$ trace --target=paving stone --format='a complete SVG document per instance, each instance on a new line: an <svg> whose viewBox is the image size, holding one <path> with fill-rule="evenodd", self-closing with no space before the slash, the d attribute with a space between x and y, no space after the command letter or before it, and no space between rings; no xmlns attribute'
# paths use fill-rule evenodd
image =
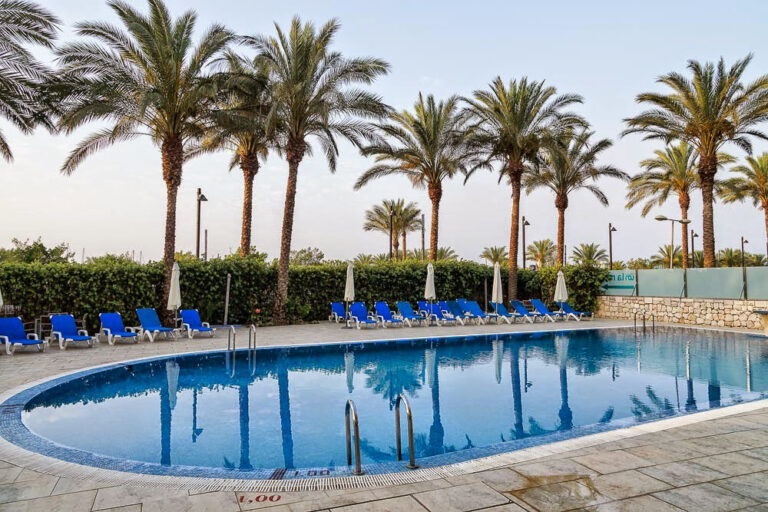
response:
<svg viewBox="0 0 768 512"><path fill-rule="evenodd" d="M570 459L564 460L555 460L529 463L513 466L510 468L528 479L528 486L535 486L575 479L586 476L592 476L598 473Z"/></svg>
<svg viewBox="0 0 768 512"><path fill-rule="evenodd" d="M416 483L371 489L373 493L377 499L389 498L399 496L443 488L450 486L446 480L442 479L439 479Z"/></svg>
<svg viewBox="0 0 768 512"><path fill-rule="evenodd" d="M757 504L757 502L710 483L703 483L656 493L652 495L684 510L692 512L725 512L738 509Z"/></svg>
<svg viewBox="0 0 768 512"><path fill-rule="evenodd" d="M103 488L99 489L93 506L93 510L98 510L140 503L156 499L164 499L189 495L187 491L175 489L155 488L132 486L114 486L116 487Z"/></svg>
<svg viewBox="0 0 768 512"><path fill-rule="evenodd" d="M573 459L577 462L594 470L604 474L622 471L652 465L649 461L623 450L616 450L614 451L598 453L577 457Z"/></svg>
<svg viewBox="0 0 768 512"><path fill-rule="evenodd" d="M282 505L288 506L289 504L305 501L320 501L329 495L324 491L308 491L306 492L266 492L262 493L252 492L235 492L236 500L241 510L255 510Z"/></svg>
<svg viewBox="0 0 768 512"><path fill-rule="evenodd" d="M691 460L693 462L728 475L739 475L768 470L768 461L746 455L749 452L733 452L719 455L713 455Z"/></svg>
<svg viewBox="0 0 768 512"><path fill-rule="evenodd" d="M60 477L52 493L52 495L64 494L69 493L90 490L96 490L100 488L106 488L105 483L92 480L86 480L72 479L64 477Z"/></svg>
<svg viewBox="0 0 768 512"><path fill-rule="evenodd" d="M235 512L240 510L237 500L235 498L235 493L219 491L193 495L179 496L168 498L152 500L146 500L142 502L142 512Z"/></svg>
<svg viewBox="0 0 768 512"><path fill-rule="evenodd" d="M23 469L20 467L14 466L0 469L0 484L10 483L14 481L19 475Z"/></svg>
<svg viewBox="0 0 768 512"><path fill-rule="evenodd" d="M728 479L715 481L715 484L746 497L762 502L768 502L768 472L763 472L733 477Z"/></svg>
<svg viewBox="0 0 768 512"><path fill-rule="evenodd" d="M129 505L120 507L105 509L100 510L99 512L141 512L141 504L135 504L133 505Z"/></svg>
<svg viewBox="0 0 768 512"><path fill-rule="evenodd" d="M641 468L638 471L674 486L682 486L705 482L725 478L729 475L711 469L692 462L684 461L663 464L651 467Z"/></svg>
<svg viewBox="0 0 768 512"><path fill-rule="evenodd" d="M482 512L526 512L524 508L514 503L507 503L509 504L482 509Z"/></svg>
<svg viewBox="0 0 768 512"><path fill-rule="evenodd" d="M529 479L512 470L507 468L492 470L481 472L475 474L480 480L495 490L502 492L508 492L528 487L531 484Z"/></svg>
<svg viewBox="0 0 768 512"><path fill-rule="evenodd" d="M593 478L593 484L597 491L606 496L615 500L622 499L669 489L671 485L646 475L635 470L629 470L621 472L603 475Z"/></svg>
<svg viewBox="0 0 768 512"><path fill-rule="evenodd" d="M0 503L5 503L42 497L49 496L56 484L58 477L47 475L34 480L0 485Z"/></svg>
<svg viewBox="0 0 768 512"><path fill-rule="evenodd" d="M412 512L425 511L426 509L422 506L413 498L409 496L405 496L382 500L332 509L333 512Z"/></svg>
<svg viewBox="0 0 768 512"><path fill-rule="evenodd" d="M432 512L464 512L508 503L509 499L482 483L474 483L465 485L420 493L413 495L422 505Z"/></svg>
<svg viewBox="0 0 768 512"><path fill-rule="evenodd" d="M705 453L690 447L680 446L678 441L652 445L647 445L626 449L625 451L655 464L685 460L703 456Z"/></svg>
<svg viewBox="0 0 768 512"><path fill-rule="evenodd" d="M638 496L638 497L617 501L615 501L588 508L589 511L602 512L680 512L680 509L654 497L650 496Z"/></svg>
<svg viewBox="0 0 768 512"><path fill-rule="evenodd" d="M712 436L712 437L689 439L685 439L677 442L678 446L684 449L689 448L693 450L698 451L705 455L710 454L717 454L743 450L751 447L747 445L723 436Z"/></svg>
<svg viewBox="0 0 768 512"><path fill-rule="evenodd" d="M529 505L542 512L557 512L597 505L611 500L600 494L591 484L588 479L565 481L514 492L514 494Z"/></svg>
<svg viewBox="0 0 768 512"><path fill-rule="evenodd" d="M0 505L0 511L5 512L57 512L61 511L72 512L90 512L97 492L92 490L56 496L43 497L10 503Z"/></svg>
<svg viewBox="0 0 768 512"><path fill-rule="evenodd" d="M743 431L726 434L725 437L736 442L744 444L752 448L756 448L768 446L768 430L751 430L747 431Z"/></svg>

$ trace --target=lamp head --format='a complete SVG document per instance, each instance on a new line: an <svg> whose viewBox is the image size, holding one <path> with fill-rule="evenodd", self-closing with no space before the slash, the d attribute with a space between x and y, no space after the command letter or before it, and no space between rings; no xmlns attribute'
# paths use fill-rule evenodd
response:
<svg viewBox="0 0 768 512"><path fill-rule="evenodd" d="M679 221L682 224L687 225L691 223L692 221L689 219L683 219Z"/></svg>
<svg viewBox="0 0 768 512"><path fill-rule="evenodd" d="M660 221L665 221L669 219L666 216L662 215L657 215L655 218L655 220Z"/></svg>
<svg viewBox="0 0 768 512"><path fill-rule="evenodd" d="M692 238L698 238L699 236L698 234L694 232L692 236L694 237Z"/></svg>
<svg viewBox="0 0 768 512"><path fill-rule="evenodd" d="M202 202L204 201L208 201L206 197L201 191L202 190L198 189L197 197L198 201Z"/></svg>

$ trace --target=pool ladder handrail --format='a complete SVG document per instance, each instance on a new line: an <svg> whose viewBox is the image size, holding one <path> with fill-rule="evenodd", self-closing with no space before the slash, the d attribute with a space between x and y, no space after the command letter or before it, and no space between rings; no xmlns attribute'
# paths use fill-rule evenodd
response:
<svg viewBox="0 0 768 512"><path fill-rule="evenodd" d="M248 342L248 358L250 373L251 377L255 374L256 370L256 328L254 324L249 325Z"/></svg>
<svg viewBox="0 0 768 512"><path fill-rule="evenodd" d="M354 430L355 464L354 475L362 475L364 472L361 467L360 449L359 426L358 417L354 403L351 399L348 399L345 408L346 442L347 465L351 467L352 461L351 430L350 425L350 417L352 422Z"/></svg>
<svg viewBox="0 0 768 512"><path fill-rule="evenodd" d="M405 406L407 422L409 450L409 463L406 467L409 469L415 469L419 467L415 462L415 451L413 430L412 411L407 399L404 394L399 394L396 399L395 407L396 437L396 446L397 460L402 461L401 444L401 433L400 410L401 401Z"/></svg>
<svg viewBox="0 0 768 512"><path fill-rule="evenodd" d="M229 373L230 378L234 377L236 365L235 366L236 356L236 338L237 334L234 326L230 326L228 331L227 344L227 350L225 354L225 361L228 368L230 365L230 357L231 359L231 370Z"/></svg>
<svg viewBox="0 0 768 512"><path fill-rule="evenodd" d="M636 311L634 315L634 329L635 335L637 332L637 321L638 315L642 315L641 320L642 318L642 328L644 334L646 331L646 319L649 318L652 323L652 333L656 334L655 333L655 317L654 313L648 313L646 310L642 309Z"/></svg>

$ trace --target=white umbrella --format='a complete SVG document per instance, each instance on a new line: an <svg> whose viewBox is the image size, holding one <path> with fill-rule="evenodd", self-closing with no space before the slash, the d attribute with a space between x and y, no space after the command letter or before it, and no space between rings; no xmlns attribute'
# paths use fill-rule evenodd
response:
<svg viewBox="0 0 768 512"><path fill-rule="evenodd" d="M167 306L167 309L174 311L180 308L181 304L180 279L180 270L177 262L174 262L171 275L171 283Z"/></svg>
<svg viewBox="0 0 768 512"><path fill-rule="evenodd" d="M166 373L168 385L170 407L172 410L175 408L177 400L177 393L180 368L178 364L174 361L166 361Z"/></svg>
<svg viewBox="0 0 768 512"><path fill-rule="evenodd" d="M564 276L562 270L559 270L557 276L557 281L554 296L554 302L566 302L568 299L568 294Z"/></svg>
<svg viewBox="0 0 768 512"><path fill-rule="evenodd" d="M2 296L2 293L0 289L0 308L2 308L4 304Z"/></svg>
<svg viewBox="0 0 768 512"><path fill-rule="evenodd" d="M354 374L355 358L354 353L350 351L344 353L344 361L347 385L349 393L352 393L354 388L353 382Z"/></svg>
<svg viewBox="0 0 768 512"><path fill-rule="evenodd" d="M354 268L352 263L350 262L347 267L345 288L344 297L345 304L347 308L347 317L345 320L345 324L348 328L349 324L349 303L355 301L354 278Z"/></svg>
<svg viewBox="0 0 768 512"><path fill-rule="evenodd" d="M424 298L431 301L436 299L436 296L434 280L434 267L430 262L427 267L427 275L425 287Z"/></svg>
<svg viewBox="0 0 768 512"><path fill-rule="evenodd" d="M492 289L491 300L493 302L496 304L503 304L503 295L501 278L500 267L498 262L494 264L494 272Z"/></svg>

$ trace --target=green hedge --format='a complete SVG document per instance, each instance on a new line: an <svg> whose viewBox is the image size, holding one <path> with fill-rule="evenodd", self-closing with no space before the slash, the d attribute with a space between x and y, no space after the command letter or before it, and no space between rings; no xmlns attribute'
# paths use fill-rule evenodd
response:
<svg viewBox="0 0 768 512"><path fill-rule="evenodd" d="M163 276L161 263L142 265L130 263L108 264L0 264L0 287L6 304L18 306L25 320L52 312L72 312L77 316L88 315L89 329L97 328L99 311L121 311L128 325L136 324L135 309L139 307L163 308L161 293ZM226 275L231 273L229 323L269 323L274 302L277 271L276 265L253 260L223 259L206 262L180 262L183 306L198 308L203 318L215 323L223 322ZM294 323L325 319L329 311L329 302L343 299L346 265L326 264L313 266L295 266L290 269L289 317ZM371 305L374 300L406 300L414 302L422 298L427 265L415 262L359 266L355 270L356 299ZM492 267L471 262L437 262L435 266L436 291L439 297L465 297L483 303L486 281L489 295L492 283ZM605 270L585 267L565 267L565 273L574 308L593 310L600 287L607 278ZM556 280L556 269L545 269L539 272L522 270L519 279L520 295L525 298L538 297L551 300ZM506 291L506 268L501 274Z"/></svg>

